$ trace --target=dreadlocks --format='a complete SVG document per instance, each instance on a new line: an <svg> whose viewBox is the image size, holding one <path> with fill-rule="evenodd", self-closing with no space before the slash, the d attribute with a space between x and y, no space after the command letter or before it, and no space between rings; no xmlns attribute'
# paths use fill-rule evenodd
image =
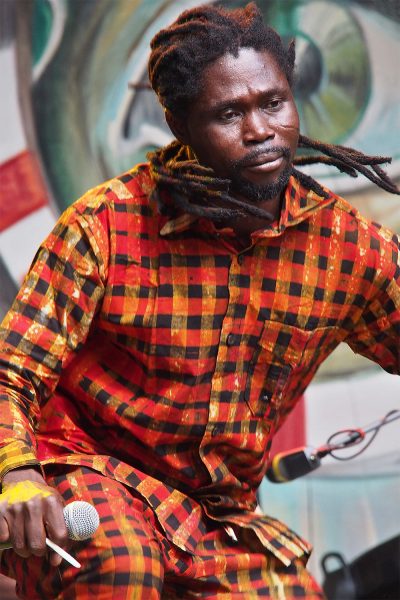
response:
<svg viewBox="0 0 400 600"><path fill-rule="evenodd" d="M264 23L261 12L252 1L244 8L229 11L212 5L205 5L183 12L172 25L156 34L151 43L151 53L148 65L150 82L164 108L172 114L184 118L189 105L201 92L202 74L206 66L228 53L237 57L240 49L246 47L259 51L266 51L274 57L287 79L289 85L293 85L295 49L293 40L286 49L278 33ZM270 214L255 205L238 201L229 194L230 180L217 178L213 170L199 164L188 149L176 141L169 146L149 155L152 173L160 185L174 189L173 200L177 206L193 214L219 220L234 216L250 214L264 218L271 218ZM295 167L317 163L331 165L354 177L361 173L380 187L392 193L400 194L399 190L379 165L392 161L389 157L367 156L353 149L342 146L325 144L300 135L298 146L316 151L323 154L296 157L293 162L292 172L302 184L307 186L320 196L327 197L327 193L317 181Z"/></svg>
<svg viewBox="0 0 400 600"><path fill-rule="evenodd" d="M241 47L250 47L258 51L267 51L272 54L285 74L289 83L292 84L295 55L293 42L286 51L277 32L264 24L261 13L253 2L244 8L228 11L222 8L208 5L202 6L183 12L169 28L160 31L151 42L151 53L148 65L150 82L162 105L173 114L183 116L189 104L198 94L201 88L202 74L206 66L228 53L237 57Z"/></svg>

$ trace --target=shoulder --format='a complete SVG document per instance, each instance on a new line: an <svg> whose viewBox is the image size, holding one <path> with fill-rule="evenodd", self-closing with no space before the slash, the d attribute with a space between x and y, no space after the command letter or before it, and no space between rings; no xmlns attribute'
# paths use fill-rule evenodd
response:
<svg viewBox="0 0 400 600"><path fill-rule="evenodd" d="M347 241L351 243L352 241L357 244L364 244L373 240L379 240L384 246L388 246L398 250L399 246L399 237L396 233L386 226L375 221L367 217L363 213L342 197L329 191L330 197L333 201L328 206L323 209L324 219L330 221L333 235L345 235ZM352 237L351 232L355 233Z"/></svg>
<svg viewBox="0 0 400 600"><path fill-rule="evenodd" d="M398 235L389 228L367 217L345 199L332 193L334 201L323 210L325 219L329 224L329 230L332 240L341 246L344 253L351 255L353 261L358 261L360 267L364 266L368 271L373 269L375 276L379 275L393 277L400 269L400 240Z"/></svg>
<svg viewBox="0 0 400 600"><path fill-rule="evenodd" d="M72 247L77 244L94 252L99 262L108 264L111 255L118 252L126 246L126 240L147 237L152 228L157 227L158 219L153 218L157 211L157 201L153 193L155 186L150 176L148 167L146 163L140 164L128 171L104 182L97 186L90 189L66 209L60 217L52 231L45 241L46 248L58 248L62 245Z"/></svg>
<svg viewBox="0 0 400 600"><path fill-rule="evenodd" d="M103 210L123 212L131 212L135 210L135 207L140 208L150 204L155 189L155 185L151 177L147 163L141 163L132 168L132 169L110 179L89 190L71 205L72 211L77 214L86 215L100 214Z"/></svg>
<svg viewBox="0 0 400 600"><path fill-rule="evenodd" d="M158 213L158 204L155 192L156 186L150 174L148 164L141 163L129 170L90 189L74 202L69 207L61 216L57 223L68 226L76 222L82 227L108 235L116 230L133 230L143 225L143 221L151 222Z"/></svg>

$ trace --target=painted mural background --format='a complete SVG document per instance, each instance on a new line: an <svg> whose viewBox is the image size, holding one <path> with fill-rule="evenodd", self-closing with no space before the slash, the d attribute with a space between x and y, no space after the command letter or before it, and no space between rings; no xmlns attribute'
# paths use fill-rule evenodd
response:
<svg viewBox="0 0 400 600"><path fill-rule="evenodd" d="M60 212L89 188L145 159L146 151L168 142L172 138L153 92L145 88L149 42L153 35L182 11L200 2L185 0L0 0L0 65L2 92L0 99L0 317L7 309L40 241L46 236ZM296 38L298 79L295 90L304 135L355 147L364 152L394 157L386 171L400 182L400 6L397 0L258 0L267 21L287 39ZM362 550L400 532L394 516L399 495L400 460L395 425L389 425L383 442L376 442L365 459L341 468L329 461L321 473L299 483L287 484L284 490L267 484L261 495L261 508L287 520L316 543L315 573L320 576L318 557L328 549L346 549L349 560ZM383 416L386 411L398 407L400 383L342 347L334 353L319 373L319 380L311 388L298 419L302 419L301 437L313 444L322 444L328 435L341 427L359 426ZM400 198L387 194L360 177L357 181L324 166L315 165L307 171L377 220L400 232ZM332 514L346 528L357 535L343 536L331 522ZM348 505L357 509L350 528ZM221 2L232 8L246 3L240 1ZM382 517L382 497L385 501L386 518ZM323 496L324 510L316 507Z"/></svg>

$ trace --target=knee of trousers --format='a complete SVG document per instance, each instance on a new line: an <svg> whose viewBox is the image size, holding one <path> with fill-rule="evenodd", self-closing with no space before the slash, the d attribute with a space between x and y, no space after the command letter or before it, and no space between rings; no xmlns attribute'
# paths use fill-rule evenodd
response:
<svg viewBox="0 0 400 600"><path fill-rule="evenodd" d="M4 552L3 572L17 580L18 597L28 600L42 600L46 598L69 600L92 598L103 600L158 600L163 586L164 574L163 555L157 538L153 536L138 523L123 517L123 526L110 519L101 525L91 540L72 543L69 552L81 563L81 569L76 569L63 560L59 568L51 567L47 558L32 557L23 559L10 550Z"/></svg>
<svg viewBox="0 0 400 600"><path fill-rule="evenodd" d="M133 519L125 518L123 524L119 523L119 527L114 523L100 525L98 534L88 543L83 542L76 545L76 555L82 566L79 573L72 574L70 568L67 575L80 579L90 585L111 586L115 588L122 586L128 587L136 590L141 587L150 590L161 590L164 573L163 555L158 539Z"/></svg>

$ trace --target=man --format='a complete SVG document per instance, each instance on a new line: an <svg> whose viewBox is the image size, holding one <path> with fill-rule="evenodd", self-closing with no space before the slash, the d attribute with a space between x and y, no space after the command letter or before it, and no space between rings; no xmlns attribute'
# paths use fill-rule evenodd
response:
<svg viewBox="0 0 400 600"><path fill-rule="evenodd" d="M0 505L0 542L10 538L13 548L2 553L2 570L16 579L20 598L170 599L175 598L322 598L321 590L304 567L311 547L281 522L255 513L257 489L265 473L272 437L327 355L343 340L393 374L399 372L400 281L397 238L386 229L367 221L342 199L293 168L297 145L312 145L331 156L317 157L355 175L360 171L387 190L399 192L378 165L386 159L366 157L354 150L322 145L299 136L298 117L292 94L294 47L285 50L278 35L264 24L254 3L233 12L206 6L184 12L172 26L154 36L149 64L150 81L164 107L167 120L178 141L150 156L150 161L88 192L66 211L38 253L14 305L3 323L1 465L3 487L15 499ZM99 530L91 540L70 545L82 568L78 572L54 555L46 559L45 535L64 547L67 541L61 505L78 498L95 504L102 520ZM25 502L16 502L17 490L24 491Z"/></svg>

